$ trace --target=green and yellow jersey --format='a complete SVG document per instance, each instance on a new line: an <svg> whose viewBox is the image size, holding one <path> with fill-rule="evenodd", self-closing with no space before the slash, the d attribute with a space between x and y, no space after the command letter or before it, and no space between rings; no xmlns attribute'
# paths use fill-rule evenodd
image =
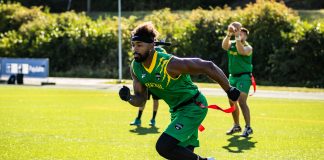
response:
<svg viewBox="0 0 324 160"><path fill-rule="evenodd" d="M253 68L252 61L252 52L248 55L239 55L236 47L236 43L235 41L231 41L231 45L227 52L228 52L228 58L229 62L228 65L229 73L232 74L238 74L244 72L252 72ZM248 42L245 42L244 46L250 45L248 43Z"/></svg>
<svg viewBox="0 0 324 160"><path fill-rule="evenodd" d="M180 75L176 78L172 78L167 71L167 66L173 55L167 54L164 49L160 48L156 48L153 57L150 67L146 68L142 63L137 62L133 60L132 65L133 72L135 76L136 76L140 83L146 86L150 92L162 99L168 104L170 108L170 112L172 112L173 108L181 103L186 101L193 97L198 91L197 86L193 83L189 74L184 74Z"/></svg>

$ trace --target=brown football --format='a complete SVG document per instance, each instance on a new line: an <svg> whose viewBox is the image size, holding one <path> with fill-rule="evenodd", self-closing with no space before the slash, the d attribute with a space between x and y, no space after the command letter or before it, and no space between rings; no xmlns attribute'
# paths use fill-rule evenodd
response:
<svg viewBox="0 0 324 160"><path fill-rule="evenodd" d="M241 29L242 25L240 22L232 22L230 25L235 27L237 29Z"/></svg>
<svg viewBox="0 0 324 160"><path fill-rule="evenodd" d="M236 29L233 25L229 25L228 27L228 31L232 33L234 33Z"/></svg>

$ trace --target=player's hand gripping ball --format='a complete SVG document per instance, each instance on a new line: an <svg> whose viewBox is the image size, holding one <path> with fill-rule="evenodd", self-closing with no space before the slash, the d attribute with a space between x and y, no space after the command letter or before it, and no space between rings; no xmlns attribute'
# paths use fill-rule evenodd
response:
<svg viewBox="0 0 324 160"><path fill-rule="evenodd" d="M234 26L230 25L228 27L228 32L230 33L234 33L236 29L235 28Z"/></svg>
<svg viewBox="0 0 324 160"><path fill-rule="evenodd" d="M130 89L128 87L124 86L120 89L119 94L120 98L125 101L129 101L131 97L130 93Z"/></svg>
<svg viewBox="0 0 324 160"><path fill-rule="evenodd" d="M243 25L239 22L233 22L230 24L231 28L233 27L234 28L234 32L240 30L242 26Z"/></svg>
<svg viewBox="0 0 324 160"><path fill-rule="evenodd" d="M243 25L239 22L232 22L228 27L228 31L229 33L233 33L240 30L242 26Z"/></svg>

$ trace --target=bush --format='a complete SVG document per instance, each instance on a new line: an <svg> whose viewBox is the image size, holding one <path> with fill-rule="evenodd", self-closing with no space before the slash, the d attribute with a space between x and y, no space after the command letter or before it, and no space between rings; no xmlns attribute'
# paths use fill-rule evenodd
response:
<svg viewBox="0 0 324 160"><path fill-rule="evenodd" d="M264 81L280 82L280 77L282 68L275 64L277 63L270 58L275 56L284 57L289 53L289 49L292 45L290 39L286 36L295 29L295 24L299 19L294 12L285 6L284 4L271 2L266 2L262 3L258 3L253 5L248 5L245 9L241 11L242 22L250 31L250 35L248 39L251 43L253 47L253 57L254 71L257 78Z"/></svg>
<svg viewBox="0 0 324 160"><path fill-rule="evenodd" d="M248 5L246 8L233 10L227 7L223 8L213 8L209 10L197 9L190 12L173 12L169 9L155 11L140 20L136 17L122 18L122 35L123 77L130 78L129 71L129 64L133 58L130 43L130 33L136 26L144 21L152 21L161 35L160 39L166 39L174 44L170 47L166 48L169 52L181 57L200 57L214 62L227 73L227 54L221 47L222 40L226 33L227 25L233 21L239 21L251 31L248 41L253 47L253 57L254 73L259 84L282 85L291 85L323 87L324 81L322 68L324 68L323 51L322 47L324 38L322 20L315 23L302 22L295 12L288 8L283 4L270 1L258 1L257 3ZM117 17L100 18L94 21L83 13L67 12L60 14L50 14L46 12L42 12L40 8L27 9L17 4L0 4L0 28L2 32L0 36L0 57L45 57L50 59L50 76L68 76L114 78L118 78L118 21ZM203 81L208 81L204 76L197 76L194 80Z"/></svg>
<svg viewBox="0 0 324 160"><path fill-rule="evenodd" d="M290 53L285 62L288 66L283 76L285 76L287 81L286 84L287 85L295 84L299 86L316 87L324 87L323 83L324 79L324 72L323 68L324 60L324 52L323 48L324 44L324 26L319 23L315 22L311 24L306 23L304 29L305 29L304 34L293 46Z"/></svg>
<svg viewBox="0 0 324 160"><path fill-rule="evenodd" d="M38 17L43 16L44 13L41 10L42 7L34 7L30 9L23 7L19 4L18 3L10 4L5 4L2 2L0 2L0 33L3 33L12 30L18 30L21 25L30 22L28 21L32 21Z"/></svg>

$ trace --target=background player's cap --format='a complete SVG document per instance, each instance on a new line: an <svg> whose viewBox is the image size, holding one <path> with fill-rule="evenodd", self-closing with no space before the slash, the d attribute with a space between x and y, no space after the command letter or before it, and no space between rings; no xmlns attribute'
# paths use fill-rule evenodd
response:
<svg viewBox="0 0 324 160"><path fill-rule="evenodd" d="M246 35L249 35L249 30L243 27L242 26L241 31L242 31L246 33Z"/></svg>

